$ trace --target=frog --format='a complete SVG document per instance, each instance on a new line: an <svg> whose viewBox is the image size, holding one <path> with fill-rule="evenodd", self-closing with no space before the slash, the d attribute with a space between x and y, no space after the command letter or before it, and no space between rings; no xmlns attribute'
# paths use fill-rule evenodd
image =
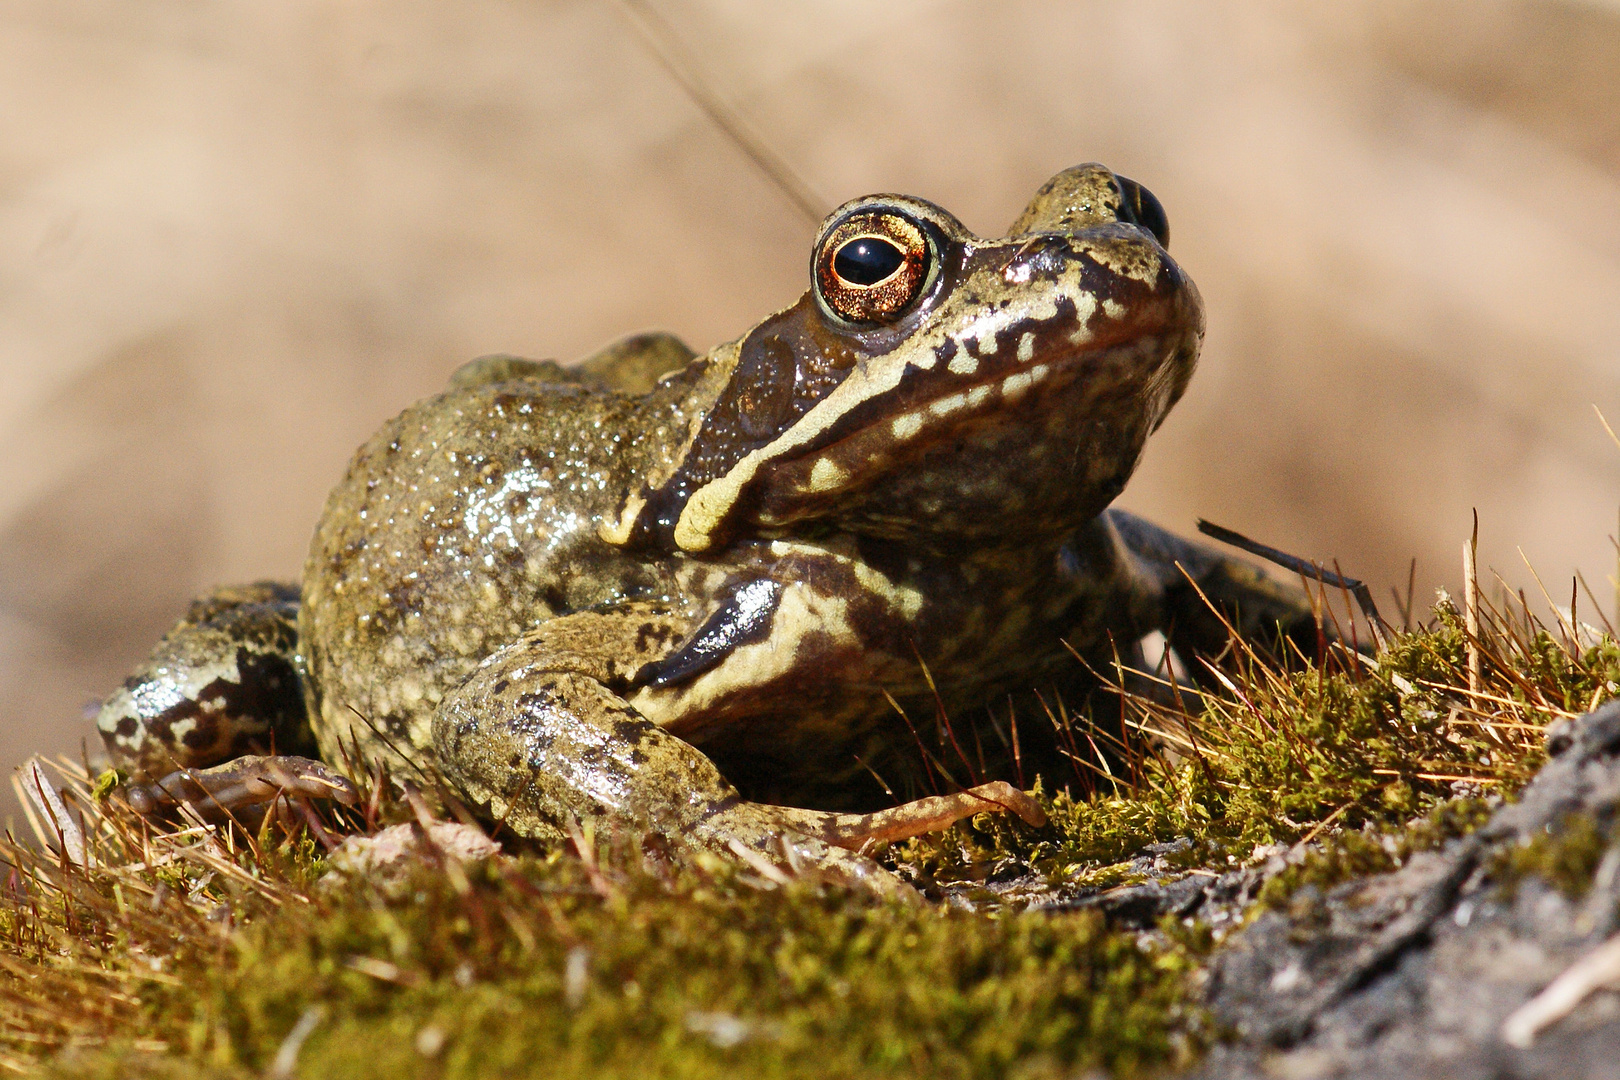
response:
<svg viewBox="0 0 1620 1080"><path fill-rule="evenodd" d="M497 354L465 364L443 392L408 407L360 447L324 506L298 586L258 583L204 596L102 709L97 726L140 806L206 801L235 805L289 790L353 801L354 788L330 763L363 760L441 786L483 820L538 843L561 843L587 829L642 837L644 847L870 884L890 881L871 847L989 812L1045 821L1023 773L1061 748L1033 722L1000 724L988 707L1039 685L1065 686L1154 632L1183 654L1219 652L1229 632L1297 634L1314 625L1307 597L1246 564L1111 506L1194 372L1204 332L1204 307L1194 282L1168 254L1168 215L1147 187L1094 162L1052 176L1000 238L981 238L932 201L891 193L852 199L825 218L811 247L809 289L740 337L698 355L671 334L639 334L570 366ZM921 737L929 719L951 739Z"/></svg>

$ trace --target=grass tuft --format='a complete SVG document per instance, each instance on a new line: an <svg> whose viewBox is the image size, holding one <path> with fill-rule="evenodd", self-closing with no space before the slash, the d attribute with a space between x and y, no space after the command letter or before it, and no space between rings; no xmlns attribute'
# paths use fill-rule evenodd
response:
<svg viewBox="0 0 1620 1080"><path fill-rule="evenodd" d="M1481 824L1494 800L1512 796L1545 761L1543 728L1555 719L1575 716L1620 695L1620 649L1611 635L1559 620L1549 629L1522 603L1482 604L1477 644L1482 675L1470 686L1469 634L1461 611L1442 593L1428 626L1396 635L1376 658L1336 645L1313 663L1294 653L1283 663L1253 644L1234 641L1222 665L1206 665L1204 693L1155 673L1119 671L1113 687L1123 702L1123 727L1138 737L1128 742L1094 725L1088 732L1097 741L1108 739L1128 760L1100 783L1096 768L1078 766L1046 802L1052 823L1038 831L1001 816L983 815L954 832L909 840L896 856L941 883L982 880L998 866L1024 866L1071 890L1129 884L1146 873L1138 855L1149 845L1181 844L1152 868L1222 870L1272 854L1279 845L1307 845L1306 857L1341 867L1335 875L1322 864L1305 876L1291 870L1288 879L1325 885L1353 874L1394 868L1414 851L1430 849Z"/></svg>

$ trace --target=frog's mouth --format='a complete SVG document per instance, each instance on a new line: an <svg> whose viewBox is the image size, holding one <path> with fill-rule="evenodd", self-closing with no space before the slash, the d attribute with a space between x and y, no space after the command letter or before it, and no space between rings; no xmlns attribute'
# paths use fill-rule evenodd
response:
<svg viewBox="0 0 1620 1080"><path fill-rule="evenodd" d="M800 523L829 517L868 533L911 536L920 531L961 535L979 532L1026 533L1048 526L1064 531L1102 510L1123 488L1146 441L1180 393L1197 352L1195 336L1149 335L1099 347L1033 353L1034 361L1006 374L995 374L924 397L896 389L906 407L874 419L852 415L820 445L802 455L769 463L743 498L739 511L762 532L785 531Z"/></svg>

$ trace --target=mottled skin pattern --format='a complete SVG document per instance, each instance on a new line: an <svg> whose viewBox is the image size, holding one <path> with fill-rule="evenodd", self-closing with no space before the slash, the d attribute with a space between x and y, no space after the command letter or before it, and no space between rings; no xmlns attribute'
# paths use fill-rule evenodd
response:
<svg viewBox="0 0 1620 1080"><path fill-rule="evenodd" d="M631 339L573 370L501 356L473 362L444 393L409 408L361 447L327 503L305 567L298 627L310 720L327 761L356 750L404 772L432 765L472 804L524 835L556 839L579 820L863 879L877 871L842 849L882 830L750 800L857 809L879 792L873 771L906 794L922 775L910 731L888 698L931 725L937 706L964 717L1009 693L1076 674L1064 642L1099 657L1157 627L1184 649L1220 644L1224 634L1175 563L1251 629L1309 619L1303 600L1236 564L1117 511L1105 512L1192 373L1204 324L1197 290L1165 252L1163 212L1144 190L1092 164L1054 176L1001 240L978 239L937 206L909 197L878 195L835 210L812 251L812 291L741 338L697 358L667 335ZM908 263L874 292L833 272L849 235L898 236Z"/></svg>

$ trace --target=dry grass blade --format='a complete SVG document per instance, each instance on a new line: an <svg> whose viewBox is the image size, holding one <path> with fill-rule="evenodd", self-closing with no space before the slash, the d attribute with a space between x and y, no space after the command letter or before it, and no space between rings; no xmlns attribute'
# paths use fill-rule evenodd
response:
<svg viewBox="0 0 1620 1080"><path fill-rule="evenodd" d="M620 6L650 54L671 76L703 114L735 144L788 199L810 224L818 226L831 204L815 193L795 168L746 122L740 113L719 95L693 55L683 47L667 21L644 0L621 0Z"/></svg>
<svg viewBox="0 0 1620 1080"><path fill-rule="evenodd" d="M1324 585L1342 589L1354 597L1375 637L1380 650L1387 649L1389 626L1382 618L1372 597L1370 587L1361 580L1350 578L1264 544L1224 527L1199 519L1196 524L1200 532Z"/></svg>
<svg viewBox="0 0 1620 1080"><path fill-rule="evenodd" d="M1479 644L1480 623L1479 618L1480 604L1477 565L1478 531L1478 515L1476 510L1473 516L1473 531L1463 550L1465 627L1468 634L1468 686L1471 694L1478 694L1481 686L1481 656Z"/></svg>
<svg viewBox="0 0 1620 1080"><path fill-rule="evenodd" d="M43 842L31 845L8 836L0 846L0 1045L24 1056L68 1046L98 1046L122 1033L128 1038L148 993L180 991L185 982L170 970L172 959L200 948L215 952L237 913L271 909L308 895L270 871L269 855L232 829L206 825L175 826L141 820L95 797L95 782L78 762L34 762L20 773L23 792L32 792L33 826ZM283 843L300 843L301 832L284 836Z"/></svg>
<svg viewBox="0 0 1620 1080"><path fill-rule="evenodd" d="M1594 411L1605 430L1618 447L1620 447L1620 438L1609 423L1599 407L1593 402Z"/></svg>

